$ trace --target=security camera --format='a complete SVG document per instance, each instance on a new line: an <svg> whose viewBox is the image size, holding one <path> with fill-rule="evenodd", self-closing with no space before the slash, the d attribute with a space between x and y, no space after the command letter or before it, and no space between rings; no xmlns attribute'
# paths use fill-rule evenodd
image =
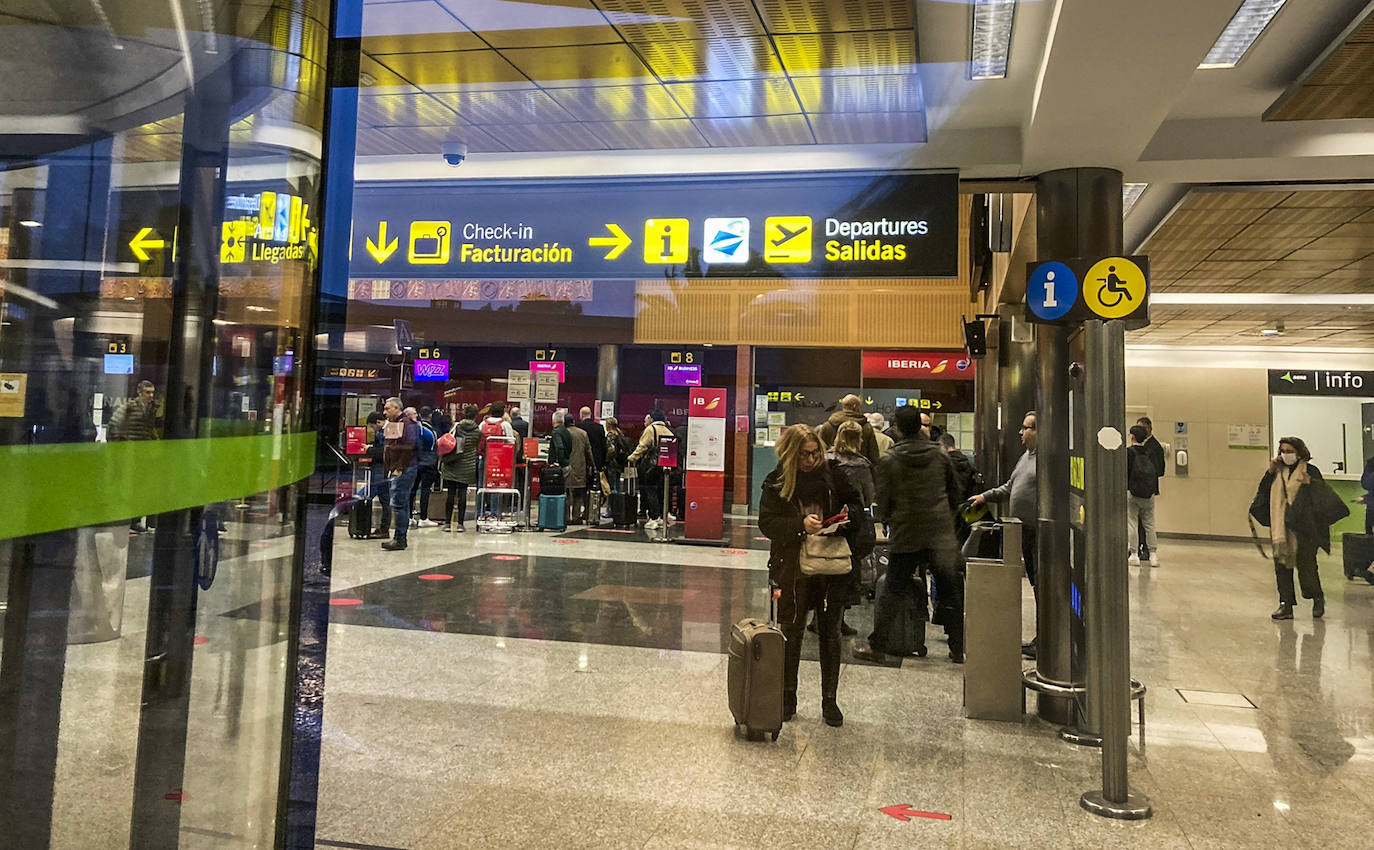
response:
<svg viewBox="0 0 1374 850"><path fill-rule="evenodd" d="M443 157L446 163L455 167L460 166L467 159L468 147L465 142L457 141L445 142L443 149Z"/></svg>

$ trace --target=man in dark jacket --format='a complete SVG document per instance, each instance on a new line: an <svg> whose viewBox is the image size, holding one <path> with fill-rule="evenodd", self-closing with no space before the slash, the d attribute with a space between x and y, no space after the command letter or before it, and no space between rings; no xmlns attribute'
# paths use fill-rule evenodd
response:
<svg viewBox="0 0 1374 850"><path fill-rule="evenodd" d="M573 446L572 438L567 429L566 424L567 417L561 413L556 413L553 418L554 427L551 434L547 455L547 462L549 466L565 467L570 464Z"/></svg>
<svg viewBox="0 0 1374 850"><path fill-rule="evenodd" d="M391 540L380 547L388 552L407 549L407 536L409 528L409 506L411 491L417 474L418 424L406 416L400 398L388 398L384 406L384 412L387 422L384 428L387 434L383 454L386 474L389 484L392 512L395 517L395 537Z"/></svg>
<svg viewBox="0 0 1374 850"><path fill-rule="evenodd" d="M142 380L137 384L138 396L127 400L116 411L110 421L108 429L108 440L112 442L125 441L145 441L157 439L157 414L155 400L155 387L149 380ZM146 526L143 516L131 518L130 525L131 533L145 533L152 530Z"/></svg>
<svg viewBox="0 0 1374 850"><path fill-rule="evenodd" d="M595 468L598 472L605 467L606 459L606 440L604 427L592 418L590 408L584 406L580 410L580 420L577 425L588 437Z"/></svg>
<svg viewBox="0 0 1374 850"><path fill-rule="evenodd" d="M955 471L948 454L923 434L919 411L908 406L896 410L893 423L902 437L877 465L875 520L889 524L889 564L885 589L874 612L875 628L867 647L855 647L854 656L881 662L885 660L884 646L891 645L887 632L899 607L914 593L923 596L917 585L918 568L927 563L934 576L938 600L935 621L946 628L952 662L963 663L963 586L958 571L953 513L960 501Z"/></svg>
<svg viewBox="0 0 1374 850"><path fill-rule="evenodd" d="M373 439L364 454L369 466L371 486L367 497L377 499L380 507L381 517L378 525L371 535L374 539L385 539L390 537L391 519L390 483L385 471L384 450L385 450L384 425L386 418L382 412L374 411L367 415L366 424L373 429Z"/></svg>
<svg viewBox="0 0 1374 850"><path fill-rule="evenodd" d="M861 453L876 467L881 459L873 429L861 411L862 404L858 396L850 394L840 399L840 408L833 413L826 422L816 430L827 448L833 447L838 426L846 421L853 421L861 425L862 431Z"/></svg>

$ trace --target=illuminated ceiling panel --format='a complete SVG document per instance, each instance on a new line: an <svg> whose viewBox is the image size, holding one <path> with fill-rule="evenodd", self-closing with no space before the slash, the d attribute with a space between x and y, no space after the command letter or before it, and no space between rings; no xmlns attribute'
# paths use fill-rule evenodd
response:
<svg viewBox="0 0 1374 850"><path fill-rule="evenodd" d="M803 111L787 79L765 79L669 84L666 88L690 117L733 117L755 115L798 114Z"/></svg>
<svg viewBox="0 0 1374 850"><path fill-rule="evenodd" d="M546 91L575 119L591 121L610 119L623 120L683 118L685 113L668 89L658 85L648 86L611 86L588 88L552 88Z"/></svg>
<svg viewBox="0 0 1374 850"><path fill-rule="evenodd" d="M436 153L444 140L469 132L479 142L471 150L576 150L817 144L921 143L926 133L911 5L878 0L575 0L402 0L366 5L361 127L377 130L360 143L360 156L393 152Z"/></svg>
<svg viewBox="0 0 1374 850"><path fill-rule="evenodd" d="M758 0L757 5L769 31L776 33L802 33L902 29L913 28L912 4L888 2L884 0Z"/></svg>
<svg viewBox="0 0 1374 850"><path fill-rule="evenodd" d="M753 38L721 39L709 41L683 41L638 43L634 46L657 76L664 81L707 80L734 80L781 76L782 70L767 37Z"/></svg>

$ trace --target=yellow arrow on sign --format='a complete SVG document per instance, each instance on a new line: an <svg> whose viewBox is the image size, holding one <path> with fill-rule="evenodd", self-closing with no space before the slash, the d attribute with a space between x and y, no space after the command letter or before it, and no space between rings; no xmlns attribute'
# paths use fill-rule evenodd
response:
<svg viewBox="0 0 1374 850"><path fill-rule="evenodd" d="M366 238L366 246L369 253L378 264L383 263L397 250L399 243L398 239L394 239L388 244L386 239L387 231L387 221L380 221L377 242L373 241L371 237Z"/></svg>
<svg viewBox="0 0 1374 850"><path fill-rule="evenodd" d="M801 393L794 393L794 400L804 400L806 397Z"/></svg>
<svg viewBox="0 0 1374 850"><path fill-rule="evenodd" d="M592 237L587 240L590 247L610 247L604 258L608 260L615 260L632 244L632 240L618 224L606 222L605 227L613 236Z"/></svg>
<svg viewBox="0 0 1374 850"><path fill-rule="evenodd" d="M870 396L865 399L865 403L869 405L875 404L874 403L874 399Z"/></svg>
<svg viewBox="0 0 1374 850"><path fill-rule="evenodd" d="M943 406L942 402L938 400L932 402L936 410L941 409Z"/></svg>
<svg viewBox="0 0 1374 850"><path fill-rule="evenodd" d="M159 250L165 248L165 241L160 238L148 238L154 236L154 230L150 227L143 227L128 244L138 260L144 262L151 260L151 256L147 249Z"/></svg>

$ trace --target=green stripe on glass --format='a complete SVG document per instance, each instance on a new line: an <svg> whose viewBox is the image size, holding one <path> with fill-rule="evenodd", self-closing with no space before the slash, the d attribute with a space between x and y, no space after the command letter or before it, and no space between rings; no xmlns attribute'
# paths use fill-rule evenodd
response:
<svg viewBox="0 0 1374 850"><path fill-rule="evenodd" d="M317 434L313 432L295 434L156 441L12 446L0 446L0 470L11 498L0 511L0 540L172 511L265 492L302 479L314 471Z"/></svg>

